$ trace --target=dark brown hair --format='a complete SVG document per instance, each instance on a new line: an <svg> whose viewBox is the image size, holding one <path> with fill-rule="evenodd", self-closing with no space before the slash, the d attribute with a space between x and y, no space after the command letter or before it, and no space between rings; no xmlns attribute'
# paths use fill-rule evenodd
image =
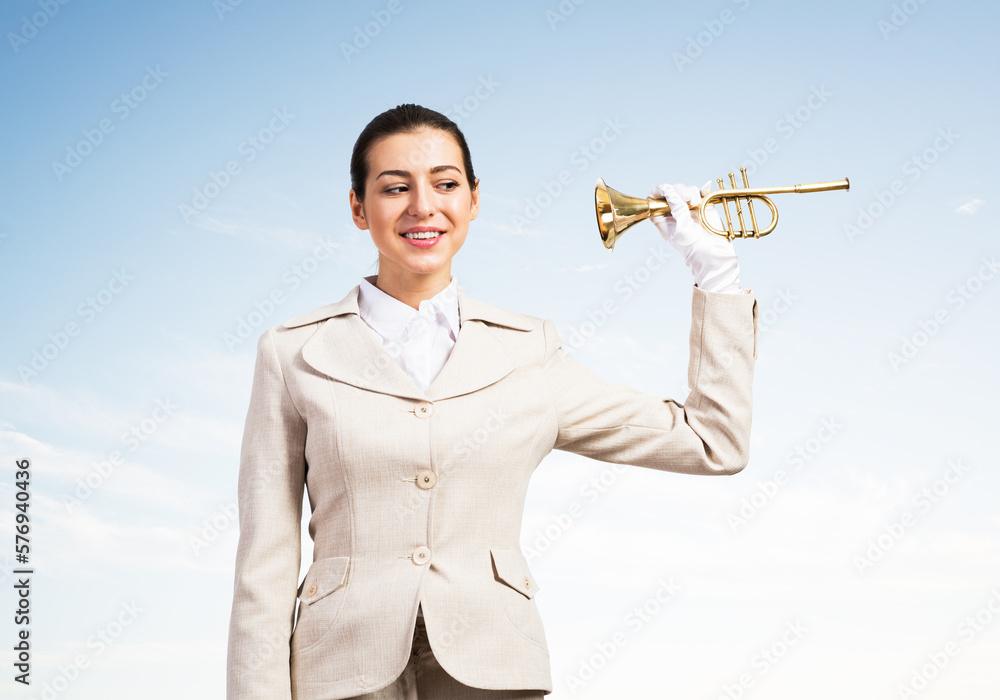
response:
<svg viewBox="0 0 1000 700"><path fill-rule="evenodd" d="M364 201L366 190L365 186L369 170L369 154L376 141L395 134L415 132L425 128L439 129L450 134L458 144L462 152L463 162L470 188L474 190L476 186L470 151L464 136L458 126L446 116L436 111L414 104L402 104L380 114L370 121L362 131L354 146L350 165L351 185L359 201Z"/></svg>

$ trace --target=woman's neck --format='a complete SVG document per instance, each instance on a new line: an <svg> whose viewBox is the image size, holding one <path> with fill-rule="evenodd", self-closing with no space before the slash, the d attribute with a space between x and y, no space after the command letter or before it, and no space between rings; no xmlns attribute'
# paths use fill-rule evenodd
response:
<svg viewBox="0 0 1000 700"><path fill-rule="evenodd" d="M391 266L384 267L380 261L379 272L376 277L375 286L387 294L417 310L421 301L432 298L448 286L451 280L450 264L432 273L423 274L393 270Z"/></svg>

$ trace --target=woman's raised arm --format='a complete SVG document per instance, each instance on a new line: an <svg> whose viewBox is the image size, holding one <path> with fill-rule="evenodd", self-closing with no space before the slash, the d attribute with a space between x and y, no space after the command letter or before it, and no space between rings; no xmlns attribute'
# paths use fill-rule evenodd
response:
<svg viewBox="0 0 1000 700"><path fill-rule="evenodd" d="M563 350L553 322L545 320L546 352L545 375L550 384L558 418L558 435L554 448L574 452L603 461L692 474L732 474L742 470L748 461L752 406L752 385L757 337L757 305L753 294L728 294L705 292L694 286L688 381L691 391L684 403L650 395L624 384L608 384Z"/></svg>

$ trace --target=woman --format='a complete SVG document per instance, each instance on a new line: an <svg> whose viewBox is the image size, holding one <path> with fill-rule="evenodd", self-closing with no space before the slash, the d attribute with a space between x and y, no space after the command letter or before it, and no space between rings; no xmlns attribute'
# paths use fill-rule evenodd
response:
<svg viewBox="0 0 1000 700"><path fill-rule="evenodd" d="M229 644L228 699L430 698L537 699L552 691L548 649L534 597L539 588L518 545L525 495L532 471L553 448L567 450L605 461L694 474L732 474L747 462L756 338L756 302L740 285L731 242L702 231L682 198L697 202L698 190L681 186L657 188L678 215L653 220L695 273L688 400L684 405L603 381L562 351L554 323L466 297L450 269L479 210L479 190L466 141L456 125L438 112L406 104L377 116L361 133L352 155L350 204L355 225L369 231L379 252L379 274L365 278L340 301L291 319L261 335L242 448L239 484L240 530ZM315 558L300 585L302 488L308 487Z"/></svg>

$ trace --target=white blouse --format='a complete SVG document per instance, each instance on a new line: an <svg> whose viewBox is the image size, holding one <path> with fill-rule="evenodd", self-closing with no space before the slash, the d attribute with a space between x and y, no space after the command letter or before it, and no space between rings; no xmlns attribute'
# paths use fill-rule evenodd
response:
<svg viewBox="0 0 1000 700"><path fill-rule="evenodd" d="M415 309L374 286L375 275L361 279L359 294L359 315L378 337L386 350L421 390L426 390L445 364L455 344L460 326L456 279L453 275L448 286L432 298L420 302L419 309Z"/></svg>

